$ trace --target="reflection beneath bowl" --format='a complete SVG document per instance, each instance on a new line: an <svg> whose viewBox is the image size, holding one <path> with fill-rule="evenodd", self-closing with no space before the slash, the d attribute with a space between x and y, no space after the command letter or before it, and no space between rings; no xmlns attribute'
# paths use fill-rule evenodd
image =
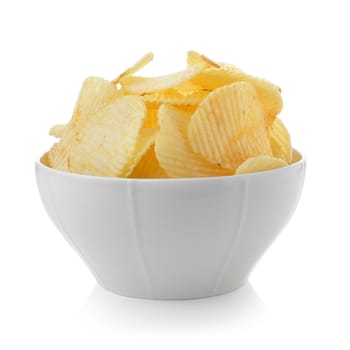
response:
<svg viewBox="0 0 350 350"><path fill-rule="evenodd" d="M80 321L88 326L102 328L106 330L114 330L124 328L128 330L133 329L139 332L159 331L166 332L188 331L218 329L237 327L251 327L255 325L261 325L266 319L268 315L265 305L254 290L250 283L231 293L214 297L180 301L165 301L129 298L113 294L96 285L86 302L80 314Z"/></svg>

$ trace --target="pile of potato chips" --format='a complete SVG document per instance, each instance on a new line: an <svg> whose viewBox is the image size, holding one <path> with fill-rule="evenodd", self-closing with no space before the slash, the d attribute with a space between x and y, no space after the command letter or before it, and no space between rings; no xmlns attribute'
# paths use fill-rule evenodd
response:
<svg viewBox="0 0 350 350"><path fill-rule="evenodd" d="M219 63L191 50L187 56L187 68L175 73L158 77L144 77L134 75L154 58L152 52L146 55L111 82L100 78L90 77L83 84L71 119L66 125L53 125L49 134L60 139L41 159L44 164L53 168L73 173L112 177L149 178L175 178L225 176L262 171L286 166L292 162L292 149L289 132L277 116L281 111L283 105L280 88L265 80L248 75L233 65Z"/></svg>

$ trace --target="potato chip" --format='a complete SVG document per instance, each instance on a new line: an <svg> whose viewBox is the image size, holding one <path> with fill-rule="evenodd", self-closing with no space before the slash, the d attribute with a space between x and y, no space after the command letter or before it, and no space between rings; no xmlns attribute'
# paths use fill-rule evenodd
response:
<svg viewBox="0 0 350 350"><path fill-rule="evenodd" d="M249 158L240 165L236 170L236 175L238 175L258 172L276 169L279 168L284 167L288 165L288 163L281 159L262 155L263 156L252 157L254 158Z"/></svg>
<svg viewBox="0 0 350 350"><path fill-rule="evenodd" d="M302 156L297 150L293 149L292 152L292 159L290 164L293 164L301 160L302 158Z"/></svg>
<svg viewBox="0 0 350 350"><path fill-rule="evenodd" d="M77 133L68 151L68 170L75 173L83 174L105 176L127 176L132 169L133 158L138 144L140 131L147 113L145 105L140 98L133 96L127 96L118 98L91 116L85 125Z"/></svg>
<svg viewBox="0 0 350 350"><path fill-rule="evenodd" d="M100 78L90 77L84 82L71 119L68 124L57 124L50 129L49 134L59 139L40 160L47 165L60 170L92 175L143 178L224 176L231 175L249 159L259 159L246 163L252 168L277 158L288 163L298 160L297 153L293 152L288 131L277 116L283 108L280 88L267 81L247 74L233 65L213 61L206 56L194 51L187 51L187 69L171 74L155 77L133 76L154 58L151 52L145 55L111 82Z"/></svg>
<svg viewBox="0 0 350 350"><path fill-rule="evenodd" d="M152 103L146 102L145 104L147 108L147 116L144 122L143 128L157 128L159 127L158 122L158 109L160 105L159 103Z"/></svg>
<svg viewBox="0 0 350 350"><path fill-rule="evenodd" d="M281 95L281 89L277 86L266 80L254 77L255 76L246 75L245 81L250 82L255 88L264 107L266 118L267 126L270 126L273 122L276 116L282 111L283 105L283 101Z"/></svg>
<svg viewBox="0 0 350 350"><path fill-rule="evenodd" d="M238 81L246 81L251 83L255 88L264 107L267 125L271 125L274 119L281 111L283 107L283 101L281 95L281 89L267 80L261 79L245 73L235 66L230 64L221 63L216 66L208 67L190 80L194 83L201 86L206 89L213 90L223 86L231 84ZM196 54L195 58L191 57L191 60L195 62L201 60L197 57L201 54Z"/></svg>
<svg viewBox="0 0 350 350"><path fill-rule="evenodd" d="M43 154L40 159L40 162L48 167L51 167L50 162L49 156L49 152L47 152Z"/></svg>
<svg viewBox="0 0 350 350"><path fill-rule="evenodd" d="M218 68L219 66L220 65L210 59L204 55L194 51L190 50L187 54L187 62L188 66L191 66L197 64L201 64L199 63L205 64L206 67L214 67Z"/></svg>
<svg viewBox="0 0 350 350"><path fill-rule="evenodd" d="M122 91L131 94L142 95L147 93L151 93L172 88L189 80L194 77L204 69L204 64L198 64L193 66L189 67L185 70L163 76L155 77L124 76L120 79L120 83L122 87Z"/></svg>
<svg viewBox="0 0 350 350"><path fill-rule="evenodd" d="M191 93L187 91L185 92L180 91L173 89L168 89L163 91L142 95L142 99L147 102L151 102L178 105L197 105L207 96L209 92L201 90L194 91Z"/></svg>
<svg viewBox="0 0 350 350"><path fill-rule="evenodd" d="M57 160L57 155L58 143L54 143L50 149L47 153L47 161L50 167L55 168L57 168L53 165L55 161L56 158Z"/></svg>
<svg viewBox="0 0 350 350"><path fill-rule="evenodd" d="M233 66L225 65L217 67L213 67L207 68L201 71L198 75L194 76L191 80L194 84L201 86L204 89L211 91L224 86L229 85L235 82L239 81L243 81L246 75L242 71L237 68Z"/></svg>
<svg viewBox="0 0 350 350"><path fill-rule="evenodd" d="M112 81L112 84L118 84L121 78L125 76L131 75L142 69L143 67L153 60L153 53L151 52L149 52L140 59L133 65L127 69L116 78Z"/></svg>
<svg viewBox="0 0 350 350"><path fill-rule="evenodd" d="M120 177L128 177L132 173L134 169L148 150L154 145L155 137L158 131L159 130L153 129L148 129L142 128L140 132L136 146L134 152L129 161L120 175Z"/></svg>
<svg viewBox="0 0 350 350"><path fill-rule="evenodd" d="M180 110L184 111L188 113L192 116L196 110L198 106L199 105L176 105L176 109L177 108Z"/></svg>
<svg viewBox="0 0 350 350"><path fill-rule="evenodd" d="M196 177L219 176L232 175L234 171L225 169L216 164L210 163L200 155L193 152L189 144L187 134L187 129L191 115L186 112L169 105L162 105L159 109L159 115L160 129L155 141L155 152L160 165L170 177Z"/></svg>
<svg viewBox="0 0 350 350"><path fill-rule="evenodd" d="M129 176L131 178L166 178L168 177L164 169L161 168L155 154L154 145L148 149L148 150L142 157Z"/></svg>
<svg viewBox="0 0 350 350"><path fill-rule="evenodd" d="M208 91L200 86L190 81L186 81L174 87L175 90L180 92L184 95L189 95L193 93L193 92L202 91Z"/></svg>
<svg viewBox="0 0 350 350"><path fill-rule="evenodd" d="M290 135L287 129L283 123L279 118L275 118L275 119L271 127L270 134L270 139L272 151L274 157L282 159L288 163L291 163L292 159L292 149Z"/></svg>
<svg viewBox="0 0 350 350"><path fill-rule="evenodd" d="M190 122L188 130L189 141L193 150L214 164L219 164L223 167L229 169L234 169L246 159L252 157L259 155L272 155L268 134L265 127L264 112L256 92L253 86L246 82L238 82L219 88L209 94L207 98L199 105Z"/></svg>
<svg viewBox="0 0 350 350"><path fill-rule="evenodd" d="M52 126L49 132L49 135L57 138L61 138L65 129L67 125L68 124L57 124L53 126Z"/></svg>
<svg viewBox="0 0 350 350"><path fill-rule="evenodd" d="M85 80L81 89L79 97L74 110L73 116L62 133L60 141L53 152L51 154L50 160L53 167L60 170L68 171L68 150L76 136L76 134L87 122L90 116L118 97L119 93L113 84L103 79L94 77L90 77Z"/></svg>

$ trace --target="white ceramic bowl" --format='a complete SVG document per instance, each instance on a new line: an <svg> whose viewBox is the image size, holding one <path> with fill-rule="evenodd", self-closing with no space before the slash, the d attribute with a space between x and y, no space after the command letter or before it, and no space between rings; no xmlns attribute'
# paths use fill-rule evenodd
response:
<svg viewBox="0 0 350 350"><path fill-rule="evenodd" d="M126 179L97 177L67 173L49 168L37 161L36 166L37 182L42 200L49 216L60 231L85 262L101 286L114 293L134 297L158 299L181 299L206 297L229 292L243 285L257 262L290 219L296 207L303 185L305 170L305 160L301 156L299 161L287 167L275 170L245 175L210 178L174 179Z"/></svg>

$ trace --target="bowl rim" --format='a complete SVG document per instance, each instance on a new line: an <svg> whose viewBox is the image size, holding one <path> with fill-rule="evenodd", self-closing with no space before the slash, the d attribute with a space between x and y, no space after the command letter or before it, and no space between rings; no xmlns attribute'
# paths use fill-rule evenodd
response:
<svg viewBox="0 0 350 350"><path fill-rule="evenodd" d="M140 183L145 182L150 183L159 182L163 183L176 182L182 182L217 181L225 181L235 179L248 178L262 176L267 176L274 173L282 173L292 168L297 167L301 165L306 163L306 155L297 149L293 148L300 158L299 160L287 166L280 168L269 170L245 174L230 175L224 176L201 177L181 178L127 178L115 177L99 176L82 174L72 173L52 168L42 163L40 160L42 156L38 157L35 161L35 167L41 168L50 173L59 175L60 176L78 178L89 180L101 181L120 182L135 182Z"/></svg>

